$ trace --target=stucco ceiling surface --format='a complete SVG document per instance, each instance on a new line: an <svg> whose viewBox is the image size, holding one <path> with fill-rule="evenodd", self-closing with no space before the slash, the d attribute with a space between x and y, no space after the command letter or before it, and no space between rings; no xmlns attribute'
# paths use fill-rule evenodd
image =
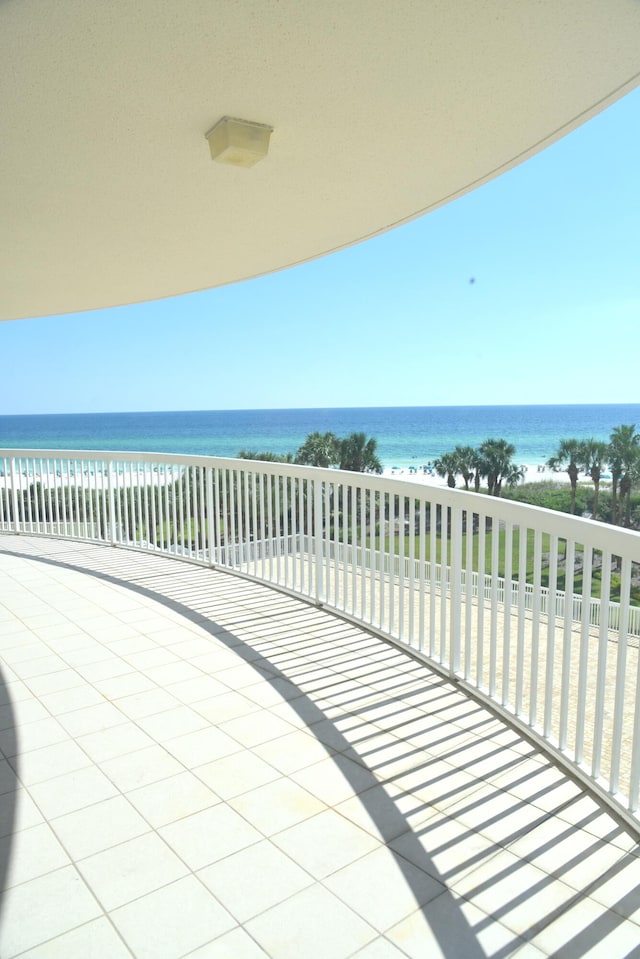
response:
<svg viewBox="0 0 640 959"><path fill-rule="evenodd" d="M640 78L640 1L627 0L293 0L0 0L0 235L2 247L1 319L54 314L125 304L209 288L274 271L344 247L431 210L505 170L578 125L635 86ZM204 135L224 114L273 126L269 156L249 170L213 163Z"/></svg>

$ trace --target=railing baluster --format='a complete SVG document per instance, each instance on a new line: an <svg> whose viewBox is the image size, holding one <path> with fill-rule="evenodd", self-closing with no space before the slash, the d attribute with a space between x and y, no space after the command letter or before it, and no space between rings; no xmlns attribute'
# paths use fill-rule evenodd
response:
<svg viewBox="0 0 640 959"><path fill-rule="evenodd" d="M491 540L491 562L490 585L491 604L490 627L489 674L489 693L492 698L496 697L497 681L497 669L498 611L499 562L500 528L492 523Z"/></svg>
<svg viewBox="0 0 640 959"><path fill-rule="evenodd" d="M418 647L420 651L424 651L425 645L425 604L426 582L426 510L427 506L424 498L421 498L419 504L419 587L419 611L418 634Z"/></svg>
<svg viewBox="0 0 640 959"><path fill-rule="evenodd" d="M583 547L583 572L582 615L578 677L575 760L578 765L582 765L584 757L585 724L589 651L589 602L591 591L592 567L592 548L585 543Z"/></svg>
<svg viewBox="0 0 640 959"><path fill-rule="evenodd" d="M476 684L479 689L485 688L484 675L484 622L485 600L485 573L486 551L486 527L487 519L486 515L480 515L479 520L478 542L477 599L477 622L476 645Z"/></svg>
<svg viewBox="0 0 640 959"><path fill-rule="evenodd" d="M430 550L429 568L430 590L429 635L428 653L431 658L435 658L436 640L437 605L437 576L438 562L437 551L438 547L437 528L437 517L439 508L432 499L429 505L429 516L430 532L429 536Z"/></svg>
<svg viewBox="0 0 640 959"><path fill-rule="evenodd" d="M324 537L323 528L323 505L322 484L317 478L313 482L313 525L315 544L314 554L315 578L314 598L317 603L324 603L323 574L323 541Z"/></svg>
<svg viewBox="0 0 640 959"><path fill-rule="evenodd" d="M517 649L515 714L519 717L524 716L524 676L526 651L525 634L526 620L525 616L526 604L526 590L528 535L529 531L526 526L519 526L518 584L518 626Z"/></svg>
<svg viewBox="0 0 640 959"><path fill-rule="evenodd" d="M450 600L451 609L450 618L449 651L449 669L454 674L458 674L460 669L461 619L462 573L462 532L463 516L462 509L451 507L451 564L450 575L451 579ZM444 595L442 601L444 606Z"/></svg>
<svg viewBox="0 0 640 959"><path fill-rule="evenodd" d="M559 747L563 752L567 749L568 731L569 705L572 691L571 661L573 612L572 605L565 600L565 608L563 638L562 671L559 737ZM573 595L575 561L575 544L573 540L567 540L565 544L565 598Z"/></svg>
<svg viewBox="0 0 640 959"><path fill-rule="evenodd" d="M620 781L621 751L624 739L625 685L626 685L628 636L627 632L629 601L631 586L631 560L625 557L622 561L620 584L620 627L618 635L618 652L615 679L615 691L613 715L612 747L611 766L609 785L612 795L618 793ZM638 696L636 690L636 705Z"/></svg>
<svg viewBox="0 0 640 959"><path fill-rule="evenodd" d="M557 576L558 560L558 538L554 536L549 536L549 584L547 602L547 638L543 731L545 738L550 738L552 726L552 717L554 697L555 647L556 613Z"/></svg>
<svg viewBox="0 0 640 959"><path fill-rule="evenodd" d="M531 656L529 691L529 725L535 729L537 725L538 685L540 642L541 594L541 570L542 536L540 530L535 530L534 535L533 580Z"/></svg>
<svg viewBox="0 0 640 959"><path fill-rule="evenodd" d="M608 602L601 611L598 645L598 652L594 717L594 733L592 767L592 774L596 779L600 777L601 772L602 752L604 731L607 657L607 649L609 638L609 627ZM601 578L601 596L609 598L611 585L611 566L612 558L610 552L602 553Z"/></svg>
<svg viewBox="0 0 640 959"><path fill-rule="evenodd" d="M511 665L511 641L512 607L513 592L512 588L513 578L513 526L512 522L506 522L505 527L504 576L503 581L504 603L503 626L502 663L501 706L508 707L510 700L511 679L510 675Z"/></svg>

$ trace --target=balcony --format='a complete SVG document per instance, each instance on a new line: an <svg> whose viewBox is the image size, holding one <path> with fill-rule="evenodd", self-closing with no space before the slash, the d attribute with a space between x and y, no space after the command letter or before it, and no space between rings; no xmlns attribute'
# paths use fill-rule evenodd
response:
<svg viewBox="0 0 640 959"><path fill-rule="evenodd" d="M4 873L0 954L4 956L295 957L473 956L631 954L639 940L637 634L630 594L639 535L507 502L381 478L269 464L151 455L0 451L0 644L4 681L0 738Z"/></svg>

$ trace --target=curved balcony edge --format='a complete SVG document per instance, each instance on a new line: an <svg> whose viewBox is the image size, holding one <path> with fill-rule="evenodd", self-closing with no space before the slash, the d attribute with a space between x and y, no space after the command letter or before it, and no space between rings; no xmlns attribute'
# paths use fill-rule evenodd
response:
<svg viewBox="0 0 640 959"><path fill-rule="evenodd" d="M325 607L405 649L488 707L541 747L640 838L640 607L633 604L633 590L640 567L640 534L600 523L479 494L424 485L414 481L284 464L182 455L120 452L0 449L0 531L112 544L221 568Z"/></svg>

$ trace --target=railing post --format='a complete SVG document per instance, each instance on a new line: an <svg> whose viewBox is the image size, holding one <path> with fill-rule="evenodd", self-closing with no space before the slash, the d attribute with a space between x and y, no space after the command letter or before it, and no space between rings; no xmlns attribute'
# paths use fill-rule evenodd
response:
<svg viewBox="0 0 640 959"><path fill-rule="evenodd" d="M215 559L215 548L213 540L215 530L217 527L218 516L214 519L213 468L205 467L206 496L207 512L206 536L208 545L209 557L209 566L213 568L216 564Z"/></svg>
<svg viewBox="0 0 640 959"><path fill-rule="evenodd" d="M14 533L19 534L20 530L19 519L19 506L17 486L16 459L11 459L11 475L12 497L14 528Z"/></svg>
<svg viewBox="0 0 640 959"><path fill-rule="evenodd" d="M109 525L111 546L116 546L117 542L116 531L116 520L115 499L115 495L113 479L112 460L107 461L109 504Z"/></svg>
<svg viewBox="0 0 640 959"><path fill-rule="evenodd" d="M315 599L318 604L322 604L324 600L323 575L323 560L324 556L323 543L323 518L322 483L315 478L313 482L314 494L313 499L314 505L315 571Z"/></svg>
<svg viewBox="0 0 640 959"><path fill-rule="evenodd" d="M449 667L452 674L457 674L460 669L461 621L462 575L462 509L455 507L451 507L451 555L450 566L451 572L450 595L451 600L450 621L450 636Z"/></svg>

